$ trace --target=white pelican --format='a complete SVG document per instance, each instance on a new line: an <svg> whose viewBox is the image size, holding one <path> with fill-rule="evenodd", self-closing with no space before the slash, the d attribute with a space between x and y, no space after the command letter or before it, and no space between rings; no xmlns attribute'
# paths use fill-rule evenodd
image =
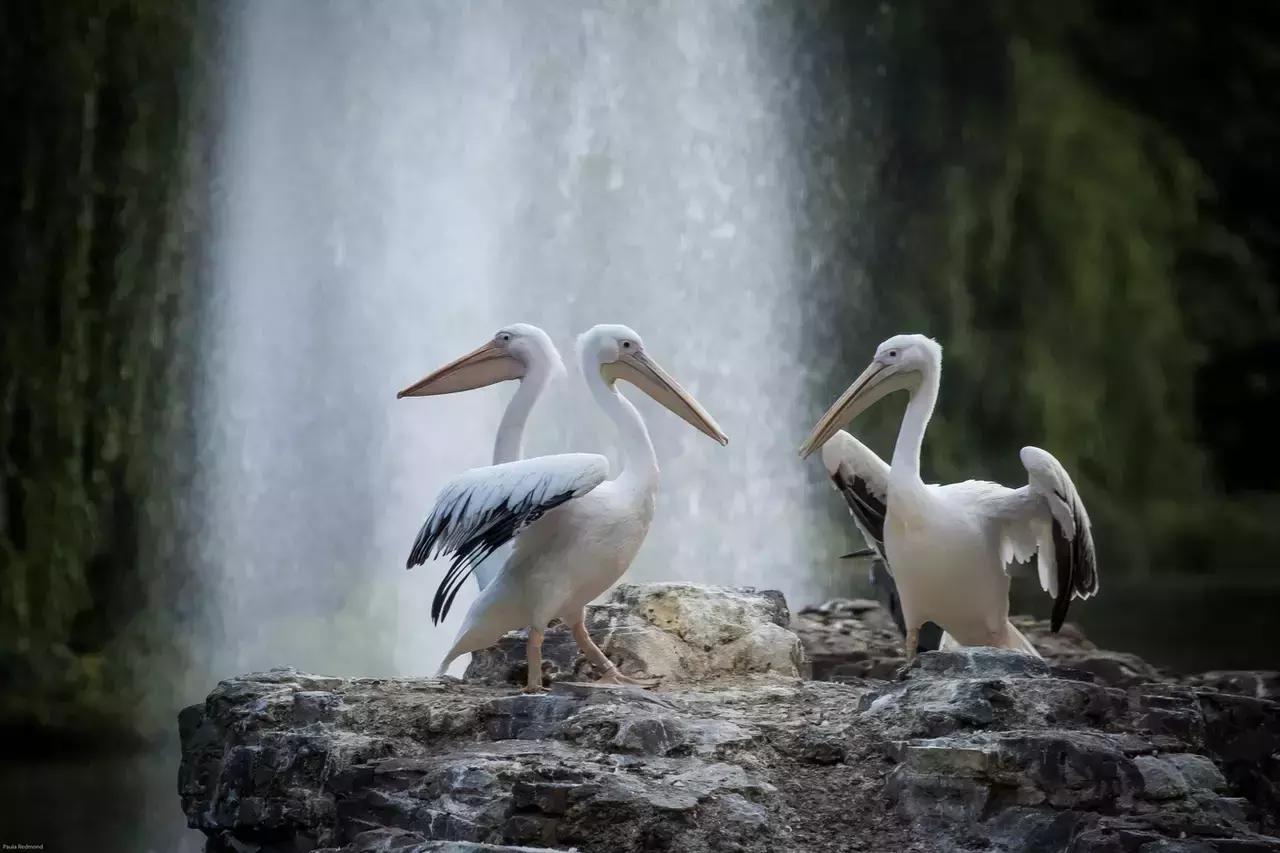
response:
<svg viewBox="0 0 1280 853"><path fill-rule="evenodd" d="M509 380L519 380L519 387L507 405L496 435L493 453L493 465L520 460L523 455L523 434L530 413L550 382L565 375L565 369L558 351L548 335L539 327L518 323L501 328L488 343L433 372L397 394L397 398L440 395L470 390ZM474 567L473 572L480 590L489 585L500 570L510 550L509 546L503 546Z"/></svg>
<svg viewBox="0 0 1280 853"><path fill-rule="evenodd" d="M641 415L614 385L619 380L629 382L706 435L725 445L727 438L708 413L647 355L638 334L623 325L598 325L578 339L578 355L584 376L596 402L617 426L624 455L622 471L611 481L606 457L595 454L558 454L466 471L443 488L412 549L407 566L420 565L430 556L453 555L452 564L433 598L432 621L442 620L472 567L509 541L514 546L497 576L476 598L436 677L458 656L490 646L510 630L529 627L527 693L542 690L540 649L545 627L556 617L565 622L585 655L601 673L601 683L652 685L623 676L589 637L584 622L586 604L609 588L625 572L643 542L652 518L659 474L655 453Z"/></svg>
<svg viewBox="0 0 1280 853"><path fill-rule="evenodd" d="M923 335L899 335L879 345L874 360L821 419L799 452L804 459L821 445L824 462L837 488L843 493L860 531L888 568L898 588L907 635L907 658L915 657L921 624L930 620L946 631L941 645L983 645L1015 649L1039 656L1035 649L1008 620L1009 561L1027 562L1038 550L1038 574L1042 588L1055 599L1051 625L1055 632L1060 628L1072 597L1087 599L1098 590L1098 577L1089 518L1069 475L1052 455L1038 447L1024 447L1019 455L1028 475L1028 485L1014 490L985 480L941 485L925 484L920 475L920 452L925 430L937 400L941 370L941 346ZM841 428L880 399L899 389L910 394L890 466Z"/></svg>

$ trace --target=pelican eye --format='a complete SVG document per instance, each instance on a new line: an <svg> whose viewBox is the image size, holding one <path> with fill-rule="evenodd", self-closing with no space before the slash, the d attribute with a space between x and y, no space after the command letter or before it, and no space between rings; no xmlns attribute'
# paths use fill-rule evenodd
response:
<svg viewBox="0 0 1280 853"><path fill-rule="evenodd" d="M510 342L511 338L512 338L511 334L507 333L502 333L498 336L500 341L504 342Z"/></svg>
<svg viewBox="0 0 1280 853"><path fill-rule="evenodd" d="M630 349L633 345L631 341L622 341L622 349Z"/></svg>
<svg viewBox="0 0 1280 853"><path fill-rule="evenodd" d="M899 357L899 350L895 349L891 349L886 353L887 357L891 358L891 359Z"/></svg>

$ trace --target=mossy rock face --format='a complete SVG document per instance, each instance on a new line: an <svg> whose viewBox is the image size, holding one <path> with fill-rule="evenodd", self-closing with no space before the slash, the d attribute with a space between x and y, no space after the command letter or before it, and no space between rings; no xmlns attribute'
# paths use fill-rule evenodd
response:
<svg viewBox="0 0 1280 853"><path fill-rule="evenodd" d="M157 0L7 4L0 16L0 52L6 59L0 82L0 107L15 135L0 170L0 235L7 250L0 259L0 515L0 694L0 723L38 731L101 730L110 736L129 725L144 698L170 704L153 685L169 683L181 657L168 623L175 594L188 585L175 549L183 519L176 499L185 471L177 464L188 427L194 315L190 239L200 216L189 191L191 138L204 98L199 71L201 6Z"/></svg>

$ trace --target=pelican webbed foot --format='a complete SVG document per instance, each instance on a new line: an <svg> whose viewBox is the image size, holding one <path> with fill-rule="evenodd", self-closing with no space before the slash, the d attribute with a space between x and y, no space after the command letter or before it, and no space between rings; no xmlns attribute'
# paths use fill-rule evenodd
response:
<svg viewBox="0 0 1280 853"><path fill-rule="evenodd" d="M535 685L526 685L520 689L522 694L530 694L534 695L549 692L549 688L541 685L533 686Z"/></svg>

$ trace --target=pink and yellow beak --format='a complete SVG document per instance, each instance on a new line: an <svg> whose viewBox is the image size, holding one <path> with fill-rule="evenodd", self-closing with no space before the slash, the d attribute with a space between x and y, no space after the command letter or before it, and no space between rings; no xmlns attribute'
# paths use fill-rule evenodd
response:
<svg viewBox="0 0 1280 853"><path fill-rule="evenodd" d="M661 405L699 431L723 445L727 445L728 438L708 412L684 389L654 361L641 351L623 353L617 360L601 365L601 375L610 383L619 380L625 381L635 386Z"/></svg>
<svg viewBox="0 0 1280 853"><path fill-rule="evenodd" d="M911 389L919 379L918 371L874 360L838 399L817 423L812 433L799 450L801 458L806 458L833 437L841 428L882 398L895 391Z"/></svg>
<svg viewBox="0 0 1280 853"><path fill-rule="evenodd" d="M429 374L422 379L398 392L397 398L441 395L476 389L504 381L519 379L525 375L526 367L522 362L512 356L496 340L490 342Z"/></svg>

